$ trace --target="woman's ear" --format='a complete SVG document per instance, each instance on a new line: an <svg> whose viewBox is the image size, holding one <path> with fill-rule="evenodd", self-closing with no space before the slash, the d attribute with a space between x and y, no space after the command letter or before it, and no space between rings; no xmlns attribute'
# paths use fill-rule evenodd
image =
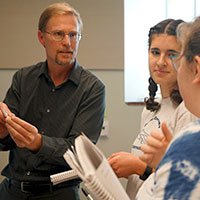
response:
<svg viewBox="0 0 200 200"><path fill-rule="evenodd" d="M193 81L193 83L200 83L200 56L198 55L194 57L196 67L195 65L195 77Z"/></svg>

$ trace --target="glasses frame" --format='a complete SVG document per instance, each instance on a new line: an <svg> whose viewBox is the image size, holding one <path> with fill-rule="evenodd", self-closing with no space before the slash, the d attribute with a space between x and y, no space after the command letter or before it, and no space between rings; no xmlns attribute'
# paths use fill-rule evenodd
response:
<svg viewBox="0 0 200 200"><path fill-rule="evenodd" d="M54 31L45 31L45 33L49 34L53 40L58 42L63 41L66 36L67 35L71 43L72 42L76 42L80 41L80 40L82 36L80 33L76 32L72 32L66 33L64 31L60 31L56 30ZM57 37L56 35L57 32Z"/></svg>
<svg viewBox="0 0 200 200"><path fill-rule="evenodd" d="M179 66L178 66L177 62L180 61L180 60L182 56L179 54L175 54L177 55L170 56L170 57L172 64L172 65L177 72Z"/></svg>

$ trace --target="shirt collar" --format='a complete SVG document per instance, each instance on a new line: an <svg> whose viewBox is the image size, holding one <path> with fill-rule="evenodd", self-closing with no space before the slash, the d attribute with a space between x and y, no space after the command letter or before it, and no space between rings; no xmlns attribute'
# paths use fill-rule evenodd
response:
<svg viewBox="0 0 200 200"><path fill-rule="evenodd" d="M82 68L77 61L76 59L74 66L71 71L69 75L68 80L72 81L73 82L77 85L78 85L80 81L81 71L82 73ZM47 61L43 62L41 67L38 76L39 77L43 75L48 79L49 79L48 70Z"/></svg>
<svg viewBox="0 0 200 200"><path fill-rule="evenodd" d="M38 78L39 77L42 75L43 75L48 78L48 72L47 65L47 61L46 61L42 63L40 70L38 74Z"/></svg>
<svg viewBox="0 0 200 200"><path fill-rule="evenodd" d="M78 63L77 61L76 61L73 68L70 73L68 79L75 83L77 86L79 84L80 80L80 79L82 68Z"/></svg>

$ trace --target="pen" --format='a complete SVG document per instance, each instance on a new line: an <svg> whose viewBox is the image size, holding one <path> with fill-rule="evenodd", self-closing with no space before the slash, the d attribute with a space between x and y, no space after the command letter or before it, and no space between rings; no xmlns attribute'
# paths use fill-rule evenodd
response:
<svg viewBox="0 0 200 200"><path fill-rule="evenodd" d="M1 110L5 118L9 115L8 114L2 107Z"/></svg>
<svg viewBox="0 0 200 200"><path fill-rule="evenodd" d="M85 197L89 200L93 200L93 198L91 196L85 189L81 188L83 193L84 193Z"/></svg>

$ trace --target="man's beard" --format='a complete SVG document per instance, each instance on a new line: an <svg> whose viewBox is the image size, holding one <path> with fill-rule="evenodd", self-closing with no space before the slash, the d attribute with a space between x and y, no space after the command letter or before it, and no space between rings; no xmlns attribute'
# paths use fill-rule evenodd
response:
<svg viewBox="0 0 200 200"><path fill-rule="evenodd" d="M58 53L55 58L55 61L58 65L63 66L69 65L73 63L74 61L74 59L73 58L67 59L64 60L59 58Z"/></svg>

